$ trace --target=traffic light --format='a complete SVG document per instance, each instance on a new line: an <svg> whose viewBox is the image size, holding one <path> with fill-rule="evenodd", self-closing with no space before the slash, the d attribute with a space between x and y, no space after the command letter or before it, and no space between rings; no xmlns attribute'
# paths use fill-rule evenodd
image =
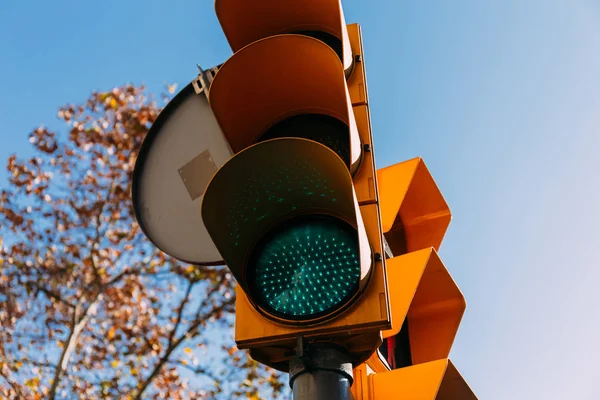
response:
<svg viewBox="0 0 600 400"><path fill-rule="evenodd" d="M256 1L216 0L215 5L218 19L235 54L220 67L210 85L209 104L234 156L221 167L208 184L202 200L201 215L210 237L237 281L236 320L236 342L240 348L247 348L257 361L288 372L290 355L296 354L299 336L307 343L324 342L343 348L350 361L357 364L365 361L381 344L381 331L391 327L384 261L384 247L380 221L361 36L358 25L346 26L339 0Z"/></svg>
<svg viewBox="0 0 600 400"><path fill-rule="evenodd" d="M352 384L352 367L356 368L355 398L396 398L398 381L406 383L405 399L475 399L447 357L465 308L465 300L436 253L450 221L450 210L420 157L376 171L361 33L358 24L346 25L340 0L215 0L216 14L234 54L222 65L205 72L179 93L158 117L142 147L135 167L132 197L137 220L152 242L174 257L198 265L227 265L237 282L235 339L239 348L248 349L254 360L290 374L291 386L307 388L322 378L303 380L303 385L292 384L300 375L317 370L339 374L325 386L331 390L338 380L346 383L334 389L342 392Z"/></svg>
<svg viewBox="0 0 600 400"><path fill-rule="evenodd" d="M352 389L356 399L404 398L417 400L450 399L469 400L477 398L448 358L452 344L466 306L464 298L436 252L441 242L451 218L449 208L422 160L417 158L377 170L383 231L394 256L386 260L386 267L393 324L390 329L382 331L384 343L365 364L358 367L354 374L357 383Z"/></svg>

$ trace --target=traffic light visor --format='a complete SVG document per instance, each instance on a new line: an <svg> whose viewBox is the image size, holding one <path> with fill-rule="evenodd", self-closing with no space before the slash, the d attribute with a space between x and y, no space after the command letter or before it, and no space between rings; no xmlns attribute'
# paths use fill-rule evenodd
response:
<svg viewBox="0 0 600 400"><path fill-rule="evenodd" d="M202 202L201 214L208 231L231 271L250 300L270 315L288 320L311 319L327 315L335 311L357 294L366 283L371 267L371 253L353 189L351 177L346 166L337 154L325 146L312 140L290 138L268 140L252 146L233 157L217 172L209 184Z"/></svg>
<svg viewBox="0 0 600 400"><path fill-rule="evenodd" d="M221 66L210 86L209 101L214 114L233 152L236 153L262 140L279 137L301 137L317 141L328 146L344 158L352 174L360 163L362 149L342 65L333 50L321 41L306 36L289 34L274 36L254 42L240 50ZM303 130L305 134L301 135L295 134L293 127Z"/></svg>
<svg viewBox="0 0 600 400"><path fill-rule="evenodd" d="M377 170L377 177L380 200L380 205L383 233L394 255L399 255L418 250L431 247L438 249L451 219L451 213L445 200L422 159L416 158Z"/></svg>
<svg viewBox="0 0 600 400"><path fill-rule="evenodd" d="M236 52L248 44L270 36L292 33L301 33L325 41L338 55L347 71L352 68L352 52L350 47L346 25L340 0L296 0L292 1L272 0L215 0L215 9L218 20L233 51Z"/></svg>
<svg viewBox="0 0 600 400"><path fill-rule="evenodd" d="M421 364L372 375L371 388L375 398L391 399L396 398L401 394L403 398L415 400L478 400L475 395L464 379L449 359L445 358Z"/></svg>
<svg viewBox="0 0 600 400"><path fill-rule="evenodd" d="M394 336L399 333L405 319L407 317L412 362L415 364L448 357L453 342L466 306L465 299L437 254L434 249L430 248L413 252L386 260L386 266L390 291L390 300L393 322L391 329L382 331L383 338Z"/></svg>

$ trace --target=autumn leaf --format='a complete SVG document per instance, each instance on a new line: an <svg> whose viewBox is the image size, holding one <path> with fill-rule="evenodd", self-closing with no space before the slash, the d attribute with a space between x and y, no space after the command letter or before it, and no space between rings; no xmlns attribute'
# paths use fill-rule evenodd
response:
<svg viewBox="0 0 600 400"><path fill-rule="evenodd" d="M177 88L177 84L170 84L172 85L167 85L167 89L170 94L176 93L175 92Z"/></svg>
<svg viewBox="0 0 600 400"><path fill-rule="evenodd" d="M25 382L25 385L30 388L33 389L37 388L39 385L40 379L39 377L35 377L31 379L30 379Z"/></svg>

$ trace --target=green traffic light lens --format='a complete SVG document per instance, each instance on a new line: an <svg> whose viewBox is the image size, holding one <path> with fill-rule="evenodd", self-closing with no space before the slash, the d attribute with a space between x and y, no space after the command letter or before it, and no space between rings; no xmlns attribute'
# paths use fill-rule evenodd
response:
<svg viewBox="0 0 600 400"><path fill-rule="evenodd" d="M354 295L358 288L360 276L359 247L356 229L336 218L318 215L298 217L283 224L260 242L253 253L249 271L249 280L254 300L270 314L292 320L305 320L325 315L341 307Z"/></svg>

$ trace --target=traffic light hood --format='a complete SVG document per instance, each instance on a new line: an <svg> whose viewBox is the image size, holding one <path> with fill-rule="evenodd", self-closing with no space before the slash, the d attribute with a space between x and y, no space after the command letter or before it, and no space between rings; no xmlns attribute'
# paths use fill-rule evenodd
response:
<svg viewBox="0 0 600 400"><path fill-rule="evenodd" d="M367 283L371 265L372 257L361 216L357 215L358 205L352 184L352 178L340 157L327 147L311 140L291 138L269 140L252 146L233 157L214 175L205 193L201 207L202 219L217 248L245 293L253 294L249 280L253 271L248 271L248 264L260 239L283 223L298 217L320 215L336 218L353 228L359 253L359 270L360 289Z"/></svg>
<svg viewBox="0 0 600 400"><path fill-rule="evenodd" d="M402 398L414 400L477 400L477 398L457 369L449 359L442 359L433 361L370 376L370 388L373 398L391 399L396 398Z"/></svg>
<svg viewBox="0 0 600 400"><path fill-rule="evenodd" d="M411 355L413 364L423 363L448 357L455 336L466 307L466 303L462 294L435 251L429 248L388 259L386 265L390 289L389 293L392 312L392 328L381 332L384 339L398 334L405 319L408 318L408 324Z"/></svg>
<svg viewBox="0 0 600 400"><path fill-rule="evenodd" d="M291 1L273 0L215 0L215 9L218 20L233 51L236 52L245 46L260 39L280 34L295 33L300 33L318 38L329 44L336 52L341 60L346 71L352 70L352 53L350 47L346 25L340 0L295 0Z"/></svg>
<svg viewBox="0 0 600 400"><path fill-rule="evenodd" d="M418 250L431 247L438 249L451 219L451 214L448 206L425 164L421 158L416 158L377 170L377 176L380 200L380 207L383 233L394 255L399 255Z"/></svg>
<svg viewBox="0 0 600 400"><path fill-rule="evenodd" d="M323 139L322 143L334 148L327 142L343 142L347 156L348 169L353 173L358 168L362 150L342 65L334 51L321 41L304 35L278 35L257 41L241 49L222 65L211 84L209 94L209 101L214 114L233 152L236 153L257 142L272 128L281 127L281 123L289 119L304 116L321 116L338 122L342 131L333 133L336 138L332 139L325 134L320 134ZM323 129L308 129L304 131L319 131ZM282 136L297 136L294 132Z"/></svg>

